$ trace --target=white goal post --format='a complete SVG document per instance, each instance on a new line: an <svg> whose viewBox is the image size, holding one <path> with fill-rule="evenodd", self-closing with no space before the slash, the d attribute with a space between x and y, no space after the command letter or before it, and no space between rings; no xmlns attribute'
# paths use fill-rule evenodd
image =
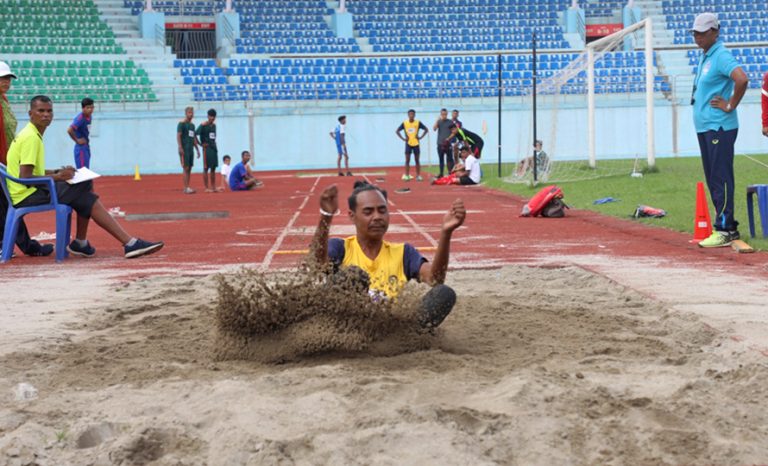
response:
<svg viewBox="0 0 768 466"><path fill-rule="evenodd" d="M594 70L595 58L595 51L607 45L615 43L616 39L624 37L628 34L644 28L645 77L646 109L646 141L647 151L646 155L648 167L655 167L654 113L654 94L655 84L653 66L654 66L652 19L647 18L627 28L587 44L587 66L588 122L588 147L589 167L596 168L595 103L595 74Z"/></svg>

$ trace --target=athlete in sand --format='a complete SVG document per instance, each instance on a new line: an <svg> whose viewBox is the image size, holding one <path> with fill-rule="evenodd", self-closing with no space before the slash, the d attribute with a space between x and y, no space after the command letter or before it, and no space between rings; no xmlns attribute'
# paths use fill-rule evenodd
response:
<svg viewBox="0 0 768 466"><path fill-rule="evenodd" d="M312 250L318 263L322 265L331 262L335 268L348 269L355 266L367 274L368 291L373 299L387 299L396 297L408 280L414 279L434 286L423 298L418 317L419 324L424 328L437 327L450 312L456 300L455 292L444 284L449 258L451 235L465 221L466 211L462 200L456 199L443 218L438 246L432 263L428 262L414 247L407 243L391 243L384 240L390 221L386 191L374 185L358 180L348 200L349 210L348 215L355 225L356 235L342 239L336 238L329 239L329 230L334 214L338 209L338 192L335 184L326 188L320 196L320 220L314 236Z"/></svg>

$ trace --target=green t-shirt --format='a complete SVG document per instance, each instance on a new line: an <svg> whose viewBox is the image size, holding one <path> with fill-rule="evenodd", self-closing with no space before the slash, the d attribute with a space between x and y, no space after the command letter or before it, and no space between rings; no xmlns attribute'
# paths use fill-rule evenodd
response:
<svg viewBox="0 0 768 466"><path fill-rule="evenodd" d="M180 133L181 137L181 145L184 152L191 153L194 147L195 127L193 123L184 121L180 121L177 127L177 133Z"/></svg>
<svg viewBox="0 0 768 466"><path fill-rule="evenodd" d="M215 123L211 124L204 123L199 125L195 133L200 137L200 143L210 149L216 150L217 146L216 145L216 127Z"/></svg>
<svg viewBox="0 0 768 466"><path fill-rule="evenodd" d="M33 165L33 176L45 176L45 152L41 134L35 126L30 122L18 135L11 145L7 155L7 170L9 174L20 179L20 165ZM14 182L8 181L7 185L13 204L17 204L35 192L38 188L30 187Z"/></svg>

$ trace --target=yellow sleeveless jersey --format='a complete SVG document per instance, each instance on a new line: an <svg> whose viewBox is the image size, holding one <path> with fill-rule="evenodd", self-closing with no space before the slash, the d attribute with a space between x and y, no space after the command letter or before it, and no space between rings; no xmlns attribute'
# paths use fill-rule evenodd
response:
<svg viewBox="0 0 768 466"><path fill-rule="evenodd" d="M345 267L350 266L356 266L368 273L370 280L370 289L382 292L391 298L395 297L407 281L404 268L404 257L405 245L401 243L391 243L384 241L378 256L373 260L367 257L361 248L355 236L344 238L344 246L345 254L341 265Z"/></svg>
<svg viewBox="0 0 768 466"><path fill-rule="evenodd" d="M414 121L404 120L403 125L404 129L407 136L407 144L412 147L419 146L418 132L420 125L420 121L414 118Z"/></svg>

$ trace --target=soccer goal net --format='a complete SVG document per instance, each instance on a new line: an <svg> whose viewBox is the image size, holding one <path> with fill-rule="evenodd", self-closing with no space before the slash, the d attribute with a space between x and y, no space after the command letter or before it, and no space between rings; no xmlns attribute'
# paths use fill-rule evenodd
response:
<svg viewBox="0 0 768 466"><path fill-rule="evenodd" d="M649 18L589 44L582 53L555 53L535 54L537 79L528 96L529 122L516 125L516 162L505 180L514 183L528 183L572 181L635 173L655 164L653 123L654 119L654 92L662 87L660 78L656 78L651 19ZM540 152L534 146L535 139L541 142Z"/></svg>

